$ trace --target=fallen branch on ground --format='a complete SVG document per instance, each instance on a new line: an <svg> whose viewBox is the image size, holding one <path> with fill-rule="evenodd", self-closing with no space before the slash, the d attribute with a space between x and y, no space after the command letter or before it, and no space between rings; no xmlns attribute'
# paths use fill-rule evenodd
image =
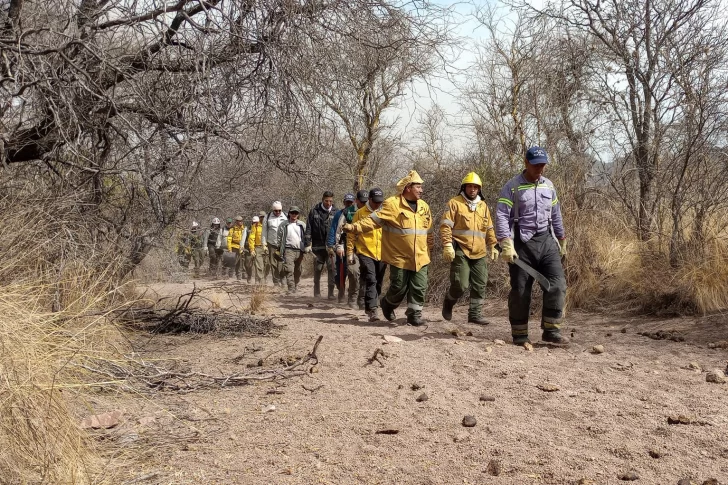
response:
<svg viewBox="0 0 728 485"><path fill-rule="evenodd" d="M384 363L379 358L380 354L383 360L387 358L387 356L381 348L377 348L372 356L368 359L368 363L364 365L371 365L375 361L379 363L381 367L384 367Z"/></svg>
<svg viewBox="0 0 728 485"><path fill-rule="evenodd" d="M131 357L121 363L99 358L87 357L84 363L71 364L89 372L112 379L111 382L128 390L189 392L206 388L244 385L258 381L271 381L281 379L287 379L308 374L311 368L318 363L317 349L324 336L319 336L310 352L296 362L283 368L274 368L260 369L249 374L239 373L228 375L215 375L191 371L186 372L167 369L148 361ZM108 381L103 385L109 385Z"/></svg>

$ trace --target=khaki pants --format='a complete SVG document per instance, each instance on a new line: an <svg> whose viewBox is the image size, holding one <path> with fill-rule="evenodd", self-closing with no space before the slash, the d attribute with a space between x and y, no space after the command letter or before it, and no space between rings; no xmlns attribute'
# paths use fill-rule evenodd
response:
<svg viewBox="0 0 728 485"><path fill-rule="evenodd" d="M303 253L301 250L290 248L285 248L284 259L281 265L281 278L286 281L289 293L295 293L301 276L301 265L303 258Z"/></svg>

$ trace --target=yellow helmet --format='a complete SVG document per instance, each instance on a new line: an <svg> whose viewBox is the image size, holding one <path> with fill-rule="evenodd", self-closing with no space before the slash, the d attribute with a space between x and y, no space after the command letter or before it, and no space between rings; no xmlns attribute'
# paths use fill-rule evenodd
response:
<svg viewBox="0 0 728 485"><path fill-rule="evenodd" d="M469 172L463 179L461 185L470 184L474 184L480 186L478 187L482 187L482 183L480 177L474 172Z"/></svg>

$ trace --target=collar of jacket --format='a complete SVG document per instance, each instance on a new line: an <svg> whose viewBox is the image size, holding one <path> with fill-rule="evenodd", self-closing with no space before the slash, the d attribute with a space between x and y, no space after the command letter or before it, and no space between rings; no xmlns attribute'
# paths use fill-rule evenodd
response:
<svg viewBox="0 0 728 485"><path fill-rule="evenodd" d="M416 213L419 211L420 207L419 201L417 201L417 210L413 210L409 204L409 200L405 199L404 195L401 194L399 195L400 199L400 206L414 213Z"/></svg>
<svg viewBox="0 0 728 485"><path fill-rule="evenodd" d="M314 207L314 210L327 214L330 212L333 216L337 211L336 205L332 205L332 207L330 211L329 211L324 208L323 209L323 204L324 203L320 202Z"/></svg>
<svg viewBox="0 0 728 485"><path fill-rule="evenodd" d="M382 204L380 204L379 208L376 209L376 210L371 207L369 203L369 201L367 201L365 205L370 212L378 212L381 210L382 206Z"/></svg>

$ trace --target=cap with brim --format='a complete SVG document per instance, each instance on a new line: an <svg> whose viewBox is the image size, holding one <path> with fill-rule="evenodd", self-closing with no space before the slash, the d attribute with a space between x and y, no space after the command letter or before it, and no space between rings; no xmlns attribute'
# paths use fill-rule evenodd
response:
<svg viewBox="0 0 728 485"><path fill-rule="evenodd" d="M379 188L374 188L369 191L369 192L368 196L371 201L379 203L379 202L383 202L384 198L384 196L383 191Z"/></svg>
<svg viewBox="0 0 728 485"><path fill-rule="evenodd" d="M227 217L226 222L231 223L233 222L233 219L232 218L228 218Z"/></svg>
<svg viewBox="0 0 728 485"><path fill-rule="evenodd" d="M299 210L298 206L291 206L288 212L291 213L291 212L296 213L300 213L300 208Z"/></svg>
<svg viewBox="0 0 728 485"><path fill-rule="evenodd" d="M527 150L526 155L526 159L529 163L533 165L544 164L548 163L548 157L545 149L538 146L533 146Z"/></svg>
<svg viewBox="0 0 728 485"><path fill-rule="evenodd" d="M266 217L266 212L264 211L260 211L259 213L259 217L262 219Z"/></svg>
<svg viewBox="0 0 728 485"><path fill-rule="evenodd" d="M243 221L243 217L242 216L238 216L234 219L237 221Z"/></svg>
<svg viewBox="0 0 728 485"><path fill-rule="evenodd" d="M344 196L344 202L353 202L355 201L355 197L354 194L348 193Z"/></svg>
<svg viewBox="0 0 728 485"><path fill-rule="evenodd" d="M365 190L361 190L357 192L356 197L360 202L365 202L368 200L369 196L369 192Z"/></svg>

